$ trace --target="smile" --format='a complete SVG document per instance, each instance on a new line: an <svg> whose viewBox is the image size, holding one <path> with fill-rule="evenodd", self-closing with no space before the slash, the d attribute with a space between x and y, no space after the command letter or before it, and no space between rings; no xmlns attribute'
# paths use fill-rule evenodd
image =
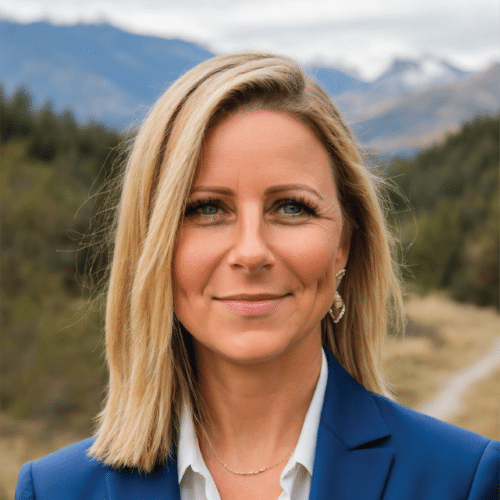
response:
<svg viewBox="0 0 500 500"><path fill-rule="evenodd" d="M277 308L284 300L287 295L285 296L281 296L262 298L256 296L252 298L232 298L218 299L230 310L237 313L247 315L257 315L269 312Z"/></svg>

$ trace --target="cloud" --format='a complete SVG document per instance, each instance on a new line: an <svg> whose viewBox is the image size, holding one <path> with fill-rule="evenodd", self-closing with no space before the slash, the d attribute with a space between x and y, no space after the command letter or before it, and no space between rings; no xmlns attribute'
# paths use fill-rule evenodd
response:
<svg viewBox="0 0 500 500"><path fill-rule="evenodd" d="M342 61L348 65L359 65L365 74L373 76L382 70L394 54L417 55L425 52L451 58L456 62L466 65L480 65L486 58L499 58L500 18L500 3L489 0L405 0L352 0L348 2L333 2L329 0L205 0L140 0L92 0L84 2L80 0L18 0L2 10L4 14L26 22L45 17L57 22L69 23L81 21L92 22L105 20L130 31L158 36L186 38L203 44L217 53L246 49L259 49L285 53L306 63L313 60L328 63Z"/></svg>
<svg viewBox="0 0 500 500"><path fill-rule="evenodd" d="M449 15L422 15L379 19L380 18L365 17L350 21L324 21L316 23L297 23L287 26L254 24L246 23L245 27L227 28L212 40L212 46L218 53L246 48L275 50L286 53L304 62L312 60L329 64L341 58L362 67L364 73L373 76L383 70L393 55L419 56L423 53L429 53L451 58L459 64L470 65L474 55L481 57L481 54L491 56L499 53L497 39L498 29L495 19L482 19L472 23L460 18L451 20ZM426 28L423 33L422 26Z"/></svg>

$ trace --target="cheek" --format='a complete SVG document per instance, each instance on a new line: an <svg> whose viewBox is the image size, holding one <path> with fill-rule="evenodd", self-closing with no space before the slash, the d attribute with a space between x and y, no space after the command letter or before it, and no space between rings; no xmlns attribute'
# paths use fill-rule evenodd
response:
<svg viewBox="0 0 500 500"><path fill-rule="evenodd" d="M213 238L207 239L205 234L188 231L183 231L175 247L173 259L173 269L174 301L179 294L186 296L192 293L199 292L203 290L208 280L210 275L217 263L220 250L217 246L217 242L221 239Z"/></svg>
<svg viewBox="0 0 500 500"><path fill-rule="evenodd" d="M300 279L305 286L316 286L318 289L329 286L333 281L336 251L338 244L337 239L327 232L317 231L313 234L287 238L280 240L280 253L288 265Z"/></svg>

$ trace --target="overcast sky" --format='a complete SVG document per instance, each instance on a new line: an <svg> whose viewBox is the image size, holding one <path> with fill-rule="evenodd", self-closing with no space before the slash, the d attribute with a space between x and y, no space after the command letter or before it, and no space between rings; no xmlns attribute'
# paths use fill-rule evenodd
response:
<svg viewBox="0 0 500 500"><path fill-rule="evenodd" d="M494 60L500 60L500 1L494 0L236 0L0 0L0 17L29 22L45 18L57 23L65 23L106 21L128 31L166 37L179 37L200 43L216 53L247 49L272 50L292 56L304 63L320 62L358 71L367 78L372 78L385 69L393 56L418 56L426 53L443 57L460 66L472 69L484 69Z"/></svg>

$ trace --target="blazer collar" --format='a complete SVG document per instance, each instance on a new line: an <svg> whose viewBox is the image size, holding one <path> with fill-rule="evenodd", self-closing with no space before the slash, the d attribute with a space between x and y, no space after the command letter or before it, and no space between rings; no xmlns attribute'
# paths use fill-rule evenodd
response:
<svg viewBox="0 0 500 500"><path fill-rule="evenodd" d="M380 500L392 464L394 453L392 449L383 446L391 435L375 403L375 396L354 380L340 364L331 352L327 350L329 375L318 433L314 469L311 482L310 499L345 498L369 500Z"/></svg>
<svg viewBox="0 0 500 500"><path fill-rule="evenodd" d="M394 453L392 449L385 447L390 434L374 400L374 396L351 377L329 350L325 349L328 361L328 379L318 432L315 458L309 500L326 500L332 498L347 498L355 500L380 500L392 464ZM170 459L165 465L148 474L140 475L136 472L114 471L107 474L106 483L110 500L130 500L138 498L142 500L180 500L180 494L176 459Z"/></svg>

